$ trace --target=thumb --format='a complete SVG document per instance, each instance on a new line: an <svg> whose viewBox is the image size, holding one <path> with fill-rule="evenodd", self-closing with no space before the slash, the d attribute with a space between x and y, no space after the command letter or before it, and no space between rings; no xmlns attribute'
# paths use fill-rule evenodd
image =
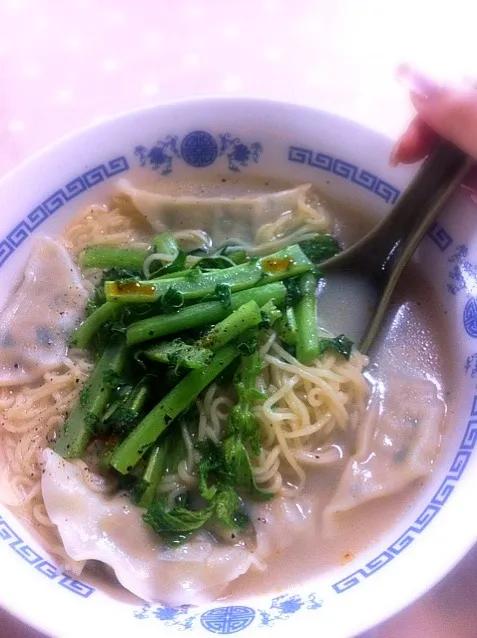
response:
<svg viewBox="0 0 477 638"><path fill-rule="evenodd" d="M411 93L411 99L421 120L442 137L450 141L477 160L477 89L469 85L454 86L445 84L441 84L419 71L408 66L402 66L399 70L399 76L402 82L407 85Z"/></svg>

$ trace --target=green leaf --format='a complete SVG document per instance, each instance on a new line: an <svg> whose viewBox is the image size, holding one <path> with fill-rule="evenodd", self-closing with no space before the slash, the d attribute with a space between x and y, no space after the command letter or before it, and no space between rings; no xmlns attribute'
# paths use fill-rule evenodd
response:
<svg viewBox="0 0 477 638"><path fill-rule="evenodd" d="M287 306L294 306L301 300L303 296L303 292L301 286L300 277L295 277L284 281L287 290L286 301Z"/></svg>
<svg viewBox="0 0 477 638"><path fill-rule="evenodd" d="M179 250L178 254L172 262L164 266L159 269L154 271L151 276L154 278L157 278L167 274L171 274L183 270L185 266L187 256L185 252L181 250Z"/></svg>
<svg viewBox="0 0 477 638"><path fill-rule="evenodd" d="M100 284L104 291L104 282L110 280L133 281L137 280L142 279L143 275L143 270L135 270L120 268L111 268L103 271L103 275L102 280Z"/></svg>
<svg viewBox="0 0 477 638"><path fill-rule="evenodd" d="M230 258L223 256L218 256L216 257L205 257L197 262L196 266L204 271L218 269L223 269L231 267L236 265Z"/></svg>
<svg viewBox="0 0 477 638"><path fill-rule="evenodd" d="M210 519L214 512L213 506L209 506L204 509L195 511L182 507L178 507L168 510L164 501L156 499L143 516L145 522L152 527L157 534L168 533L166 534L175 533L185 534L196 531L199 529Z"/></svg>
<svg viewBox="0 0 477 638"><path fill-rule="evenodd" d="M215 295L222 304L225 309L228 309L232 307L231 289L229 285L225 284L217 284L215 290Z"/></svg>
<svg viewBox="0 0 477 638"><path fill-rule="evenodd" d="M272 300L269 300L261 309L262 323L258 326L262 329L267 329L271 327L282 317L282 313L276 306Z"/></svg>
<svg viewBox="0 0 477 638"><path fill-rule="evenodd" d="M314 264L318 264L332 257L340 252L340 247L338 241L330 235L318 235L310 240L306 240L299 242L299 246L305 254Z"/></svg>
<svg viewBox="0 0 477 638"><path fill-rule="evenodd" d="M258 346L258 337L257 333L254 329L251 334L250 332L246 333L237 341L236 346L239 353L243 356L249 356L253 355L256 351Z"/></svg>
<svg viewBox="0 0 477 638"><path fill-rule="evenodd" d="M200 454L200 459L198 463L199 490L203 498L210 501L215 497L219 485L230 483L231 477L226 465L221 446L216 444L209 439L206 439L196 444L196 448ZM211 474L214 483L209 486L209 480Z"/></svg>
<svg viewBox="0 0 477 638"><path fill-rule="evenodd" d="M126 383L125 379L119 374L113 370L107 370L104 374L104 384L108 386L111 389L118 389L125 385Z"/></svg>
<svg viewBox="0 0 477 638"><path fill-rule="evenodd" d="M198 347L194 345L186 344L182 339L178 338L168 342L160 342L136 353L136 356L144 356L149 359L161 363L171 365L176 371L181 368L194 369L202 368L210 362L213 356L213 352L208 349Z"/></svg>
<svg viewBox="0 0 477 638"><path fill-rule="evenodd" d="M346 337L346 336L342 334L334 338L324 338L320 339L319 345L320 349L319 351L319 355L323 354L327 349L333 349L347 359L349 359L352 351L353 346L353 342Z"/></svg>
<svg viewBox="0 0 477 638"><path fill-rule="evenodd" d="M232 434L239 437L243 441L250 444L251 449L256 456L260 453L260 426L252 411L253 406L256 402L264 399L264 396L256 389L257 378L261 371L261 359L258 352L254 352L251 356L242 356L240 364L234 376L234 387L238 396L238 402L232 409L230 413L227 425L227 434Z"/></svg>
<svg viewBox="0 0 477 638"><path fill-rule="evenodd" d="M188 280L192 281L196 280L200 278L202 272L200 268L196 266L194 266L188 270L185 276Z"/></svg>
<svg viewBox="0 0 477 638"><path fill-rule="evenodd" d="M160 299L160 305L163 312L173 312L181 308L184 304L184 297L182 293L172 287L164 293Z"/></svg>
<svg viewBox="0 0 477 638"><path fill-rule="evenodd" d="M235 515L240 505L240 500L235 490L230 486L222 486L217 492L214 499L214 508L215 518L228 528L236 528L237 526L235 519Z"/></svg>
<svg viewBox="0 0 477 638"><path fill-rule="evenodd" d="M240 439L234 435L222 441L223 454L229 471L231 473L233 484L244 489L253 497L260 500L270 500L275 495L263 491L259 489L254 478L251 463L246 448Z"/></svg>

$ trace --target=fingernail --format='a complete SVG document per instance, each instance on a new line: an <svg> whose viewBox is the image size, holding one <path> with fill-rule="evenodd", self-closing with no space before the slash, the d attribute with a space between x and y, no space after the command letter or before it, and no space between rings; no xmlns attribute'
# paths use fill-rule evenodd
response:
<svg viewBox="0 0 477 638"><path fill-rule="evenodd" d="M398 166L400 162L398 160L398 154L401 142L401 138L399 138L393 147L389 158L389 165L394 168Z"/></svg>
<svg viewBox="0 0 477 638"><path fill-rule="evenodd" d="M425 100L430 98L440 90L440 85L433 78L419 70L416 69L407 64L403 64L398 68L397 75L398 81L408 88L408 89L414 96Z"/></svg>

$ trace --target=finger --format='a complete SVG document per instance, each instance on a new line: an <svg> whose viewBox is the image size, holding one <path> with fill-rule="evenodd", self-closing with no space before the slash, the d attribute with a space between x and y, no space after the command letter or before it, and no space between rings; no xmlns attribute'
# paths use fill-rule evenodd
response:
<svg viewBox="0 0 477 638"><path fill-rule="evenodd" d="M408 128L396 143L391 153L390 162L391 166L396 166L401 163L410 164L421 160L433 150L439 138L436 132L417 115L411 122Z"/></svg>
<svg viewBox="0 0 477 638"><path fill-rule="evenodd" d="M400 78L411 89L411 98L420 118L433 130L439 135L455 144L477 160L477 90L470 85L454 86L440 84L418 71L406 66L400 68Z"/></svg>

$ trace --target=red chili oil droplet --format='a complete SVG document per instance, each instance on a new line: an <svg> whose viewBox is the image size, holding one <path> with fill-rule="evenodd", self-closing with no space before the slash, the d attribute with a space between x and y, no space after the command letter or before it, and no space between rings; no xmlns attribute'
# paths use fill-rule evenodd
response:
<svg viewBox="0 0 477 638"><path fill-rule="evenodd" d="M291 258L285 257L286 258L273 259L269 258L262 261L262 269L266 272L275 274L285 272L295 264Z"/></svg>

